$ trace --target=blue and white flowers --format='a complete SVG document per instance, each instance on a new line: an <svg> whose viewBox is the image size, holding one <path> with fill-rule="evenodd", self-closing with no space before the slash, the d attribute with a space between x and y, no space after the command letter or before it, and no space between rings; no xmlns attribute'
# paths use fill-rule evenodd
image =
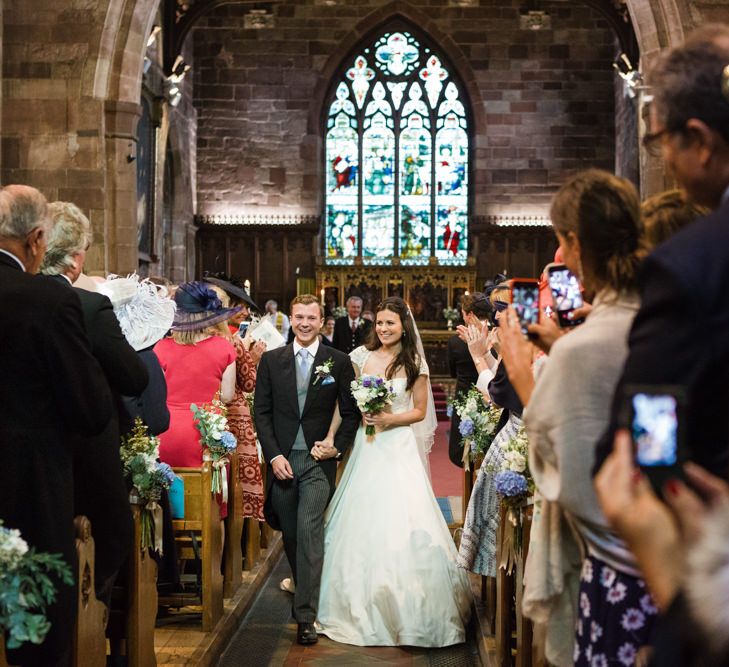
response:
<svg viewBox="0 0 729 667"><path fill-rule="evenodd" d="M391 404L395 395L392 382L377 376L367 375L363 375L351 382L351 388L352 394L361 412L369 414L376 414L383 411L387 406ZM375 426L367 424L365 432L367 436L374 436L375 432Z"/></svg>
<svg viewBox="0 0 729 667"><path fill-rule="evenodd" d="M496 429L501 413L501 409L486 401L480 391L473 386L466 395L454 401L453 405L460 419L459 430L464 451L463 456L464 465L469 469L469 463L475 456L484 454L489 448L496 433Z"/></svg>
<svg viewBox="0 0 729 667"><path fill-rule="evenodd" d="M212 462L212 476L211 491L215 494L220 494L223 503L228 501L227 466L229 459L229 455L236 450L237 444L236 437L228 430L227 413L224 403L215 400L200 407L195 404L191 404L190 408L193 413L195 426L200 434L200 443L205 453L209 455Z"/></svg>
<svg viewBox="0 0 729 667"><path fill-rule="evenodd" d="M506 470L496 474L494 479L496 491L501 495L508 498L522 496L527 493L528 489L527 482L524 476L510 470Z"/></svg>
<svg viewBox="0 0 729 667"><path fill-rule="evenodd" d="M313 384L315 385L320 381L322 381L322 385L327 385L334 381L334 379L331 375L334 363L333 359L330 356L323 364L316 366L314 370L315 378Z"/></svg>

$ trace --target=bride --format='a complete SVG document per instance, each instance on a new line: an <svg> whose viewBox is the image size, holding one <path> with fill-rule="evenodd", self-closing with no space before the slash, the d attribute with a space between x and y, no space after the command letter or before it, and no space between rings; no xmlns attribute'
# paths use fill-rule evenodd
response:
<svg viewBox="0 0 729 667"><path fill-rule="evenodd" d="M325 551L318 612L319 631L335 641L364 646L407 646L441 647L463 642L470 608L470 592L465 573L456 565L457 551L432 491L425 463L436 423L434 412L428 432L416 438L416 431L426 416L430 383L418 333L404 300L390 297L379 305L376 316L375 333L368 345L357 348L350 355L357 374L374 375L391 380L395 392L390 411L365 415L355 439L353 452L325 516ZM376 434L367 438L364 425L375 425Z"/></svg>

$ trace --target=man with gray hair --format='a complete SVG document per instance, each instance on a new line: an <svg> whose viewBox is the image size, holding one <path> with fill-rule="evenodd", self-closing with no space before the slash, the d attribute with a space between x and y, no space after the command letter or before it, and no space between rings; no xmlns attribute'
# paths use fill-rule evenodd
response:
<svg viewBox="0 0 729 667"><path fill-rule="evenodd" d="M49 278L34 276L43 259L51 223L45 198L37 189L21 185L10 185L0 189L0 315L0 366L4 370L0 387L0 448L3 464L0 468L0 517L6 528L18 528L29 545L41 552L59 553L71 567L75 562L74 535L73 449L78 435L90 436L101 432L107 425L112 412L111 396L101 368L91 353L88 339L82 325L82 313L77 293ZM56 582L58 599L47 611L51 627L42 645L26 644L19 649L7 652L9 664L66 665L69 661L76 606L75 588Z"/></svg>
<svg viewBox="0 0 729 667"><path fill-rule="evenodd" d="M725 418L729 397L729 203L729 25L709 25L691 34L684 44L663 54L648 77L654 97L650 112L651 132L644 137L645 148L661 153L667 168L694 202L712 208L713 213L676 233L645 259L640 278L641 306L629 334L629 354L614 400L611 426L599 444L596 469L612 449L613 437L623 405L625 385L684 385L687 389L685 429L689 458L726 480L729 473L729 420Z"/></svg>
<svg viewBox="0 0 729 667"><path fill-rule="evenodd" d="M97 596L108 605L115 576L125 559L133 540L133 525L119 453L120 435L118 406L122 405L122 395L139 396L147 386L148 374L145 365L123 335L109 297L72 286L83 270L86 254L93 236L89 220L76 205L66 202L53 202L48 206L53 225L48 238L46 254L41 266L41 273L53 277L57 282L78 295L83 313L83 323L91 344L91 351L101 366L114 398L112 417L103 432L91 438L79 438L74 459L75 512L86 516L91 522L95 543L95 581Z"/></svg>
<svg viewBox="0 0 729 667"><path fill-rule="evenodd" d="M373 322L362 317L363 300L361 297L353 295L348 298L346 302L347 315L339 318L335 321L335 325L333 337L333 346L338 349L348 354L354 349L364 344L373 325Z"/></svg>

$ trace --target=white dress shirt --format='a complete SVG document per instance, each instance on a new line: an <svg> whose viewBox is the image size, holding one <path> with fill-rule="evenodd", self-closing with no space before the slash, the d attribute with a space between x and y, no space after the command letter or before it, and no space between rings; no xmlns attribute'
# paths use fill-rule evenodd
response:
<svg viewBox="0 0 729 667"><path fill-rule="evenodd" d="M10 252L4 249L0 249L0 253L2 253L10 257L17 262L20 267L24 273L26 269L23 263L17 256Z"/></svg>

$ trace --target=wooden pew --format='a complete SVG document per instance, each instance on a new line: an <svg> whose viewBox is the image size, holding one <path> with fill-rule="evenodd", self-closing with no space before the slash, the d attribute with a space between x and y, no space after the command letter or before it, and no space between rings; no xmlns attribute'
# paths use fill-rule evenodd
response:
<svg viewBox="0 0 729 667"><path fill-rule="evenodd" d="M175 468L174 472L184 480L184 507L185 519L173 520L173 524L180 560L195 562L196 556L193 544L193 535L199 547L201 574L201 594L189 595L183 594L162 597L159 603L180 606L191 604L201 604L203 609L202 618L202 629L206 632L213 630L223 613L223 577L221 573L222 545L222 531L218 504L211 492L212 463L205 460L200 468Z"/></svg>
<svg viewBox="0 0 729 667"><path fill-rule="evenodd" d="M106 645L105 630L108 614L107 606L96 598L94 584L94 542L91 532L91 522L84 516L77 516L74 521L74 529L76 537L76 549L78 561L76 574L78 602L77 619L73 642L72 663L73 667L103 667L106 663Z"/></svg>
<svg viewBox="0 0 729 667"><path fill-rule="evenodd" d="M224 569L223 573L224 581L223 593L225 598L231 598L242 584L243 556L241 544L244 527L244 521L242 503L242 490L238 481L238 454L234 452L230 457L229 469L228 500L228 514L225 520L224 561Z"/></svg>

